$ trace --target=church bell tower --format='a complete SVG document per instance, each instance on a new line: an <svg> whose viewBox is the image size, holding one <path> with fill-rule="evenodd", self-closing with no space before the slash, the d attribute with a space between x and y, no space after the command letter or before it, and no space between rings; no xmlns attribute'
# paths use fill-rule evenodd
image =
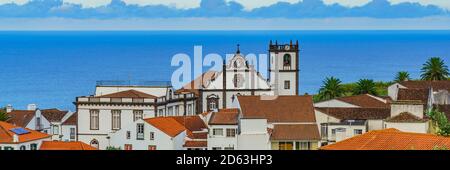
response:
<svg viewBox="0 0 450 170"><path fill-rule="evenodd" d="M299 45L298 39L294 45L292 41L288 44L278 44L277 40L274 45L271 40L269 47L269 81L272 88L278 95L298 95L299 93Z"/></svg>

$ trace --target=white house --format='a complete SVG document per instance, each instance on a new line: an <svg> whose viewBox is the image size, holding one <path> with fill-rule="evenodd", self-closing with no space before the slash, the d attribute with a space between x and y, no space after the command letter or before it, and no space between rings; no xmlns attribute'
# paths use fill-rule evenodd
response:
<svg viewBox="0 0 450 170"><path fill-rule="evenodd" d="M100 149L105 149L110 143L111 134L115 133L127 125L132 124L141 119L165 116L188 115L193 115L195 112L195 97L193 93L177 93L171 86L155 85L129 86L131 85L108 85L107 82L98 82L96 89L95 95L91 96L87 96L77 97L75 104L77 109L78 128L77 131L77 139L90 145Z"/></svg>
<svg viewBox="0 0 450 170"><path fill-rule="evenodd" d="M450 80L443 80L441 81L405 81L394 84L388 87L388 94L394 101L411 100L418 100L423 102L427 107L431 107L433 105L450 105L450 97L449 93L450 89Z"/></svg>
<svg viewBox="0 0 450 170"><path fill-rule="evenodd" d="M61 125L61 132L62 136L61 137L61 141L78 141L77 138L77 113L74 113L70 114L66 114L69 116L62 119L64 120L63 123Z"/></svg>
<svg viewBox="0 0 450 170"><path fill-rule="evenodd" d="M217 112L212 112L210 118L208 122L209 129L208 140L208 150L233 150L237 149L238 145L238 139L239 109L221 109Z"/></svg>
<svg viewBox="0 0 450 170"><path fill-rule="evenodd" d="M6 106L6 111L8 115L10 118L7 122L17 126L23 127L34 130L42 132L49 134L51 134L51 124L49 120L47 120L47 118L42 115L42 111L34 104L30 104L27 106L27 110L16 110L10 105Z"/></svg>
<svg viewBox="0 0 450 170"><path fill-rule="evenodd" d="M114 147L119 147L125 150L184 150L189 148L194 149L202 149L206 147L206 145L198 145L206 142L205 138L207 133L207 127L203 120L198 116L178 116L174 117L160 117L141 119L127 125L118 132L111 134L110 144ZM186 141L189 141L189 146L186 146Z"/></svg>
<svg viewBox="0 0 450 170"><path fill-rule="evenodd" d="M420 101L398 101L391 104L391 113L390 118L386 119L384 123L384 129L394 128L399 130L403 132L422 133L429 133L429 120L424 117L424 104Z"/></svg>
<svg viewBox="0 0 450 170"><path fill-rule="evenodd" d="M0 121L0 150L38 150L40 147L43 141L50 141L51 139L51 135L26 128L20 127L9 123L3 122Z"/></svg>
<svg viewBox="0 0 450 170"><path fill-rule="evenodd" d="M238 96L233 106L239 109L239 116L235 117L228 114L227 118L237 118L238 124L237 129L237 146L233 149L240 150L312 150L317 148L320 137L318 128L315 117L313 104L311 96ZM208 141L208 146L217 146L212 141Z"/></svg>

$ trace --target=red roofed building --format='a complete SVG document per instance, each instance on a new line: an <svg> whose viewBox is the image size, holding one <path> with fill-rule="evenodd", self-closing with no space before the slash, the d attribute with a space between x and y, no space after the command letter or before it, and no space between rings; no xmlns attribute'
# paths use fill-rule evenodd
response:
<svg viewBox="0 0 450 170"><path fill-rule="evenodd" d="M446 149L450 148L450 138L429 134L402 132L396 129L386 129L384 130L377 130L373 131L341 141L334 144L329 145L319 148L322 150L429 150Z"/></svg>
<svg viewBox="0 0 450 170"><path fill-rule="evenodd" d="M161 117L141 119L127 125L115 133L111 135L110 142L111 140L111 146L127 150L175 150L198 149L205 149L206 147L207 127L201 116L172 116L168 117Z"/></svg>
<svg viewBox="0 0 450 170"><path fill-rule="evenodd" d="M26 128L25 128L8 123L0 121L0 150L36 150L40 147L42 142L45 141L50 141L51 139L51 135Z"/></svg>
<svg viewBox="0 0 450 170"><path fill-rule="evenodd" d="M98 149L91 146L82 142L76 141L71 142L57 141L44 141L41 146L40 149L41 150L98 150Z"/></svg>

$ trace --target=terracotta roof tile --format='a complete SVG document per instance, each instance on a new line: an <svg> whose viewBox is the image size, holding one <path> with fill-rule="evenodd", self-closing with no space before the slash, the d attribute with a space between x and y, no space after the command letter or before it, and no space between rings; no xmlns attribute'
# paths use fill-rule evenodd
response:
<svg viewBox="0 0 450 170"><path fill-rule="evenodd" d="M271 140L320 140L320 137L318 127L316 124L285 124L281 125L274 125L273 131L272 129L271 131Z"/></svg>
<svg viewBox="0 0 450 170"><path fill-rule="evenodd" d="M182 125L187 129L190 131L202 131L203 129L207 129L207 126L203 120L198 116L176 116L172 117L169 117L175 119L176 121Z"/></svg>
<svg viewBox="0 0 450 170"><path fill-rule="evenodd" d="M24 127L32 120L35 115L35 111L23 110L13 110L13 111L8 113L8 114L10 117L10 119L6 122L19 126Z"/></svg>
<svg viewBox="0 0 450 170"><path fill-rule="evenodd" d="M315 122L314 110L312 96L279 96L272 100L262 100L260 96L238 96L239 103L240 105L243 118L251 119L256 118L264 118L268 120L268 122ZM270 98L269 96L266 97Z"/></svg>
<svg viewBox="0 0 450 170"><path fill-rule="evenodd" d="M184 145L182 146L185 147L191 148L200 147L207 147L207 141L186 141Z"/></svg>
<svg viewBox="0 0 450 170"><path fill-rule="evenodd" d="M408 88L417 89L426 89L433 88L434 91L443 90L445 90L450 91L450 80L443 80L441 81L408 81L400 82L399 84Z"/></svg>
<svg viewBox="0 0 450 170"><path fill-rule="evenodd" d="M390 108L317 108L315 109L323 113L341 120L374 120L385 119L389 117L390 117Z"/></svg>
<svg viewBox="0 0 450 170"><path fill-rule="evenodd" d="M387 129L383 130L371 131L370 132L360 135L329 145L319 148L325 150L433 150L437 148L450 148L450 138L430 134L412 133L401 132L395 129Z"/></svg>
<svg viewBox="0 0 450 170"><path fill-rule="evenodd" d="M386 122L401 123L415 123L426 122L426 120L418 117L410 113L406 112L402 113L401 113L398 115L387 119Z"/></svg>
<svg viewBox="0 0 450 170"><path fill-rule="evenodd" d="M45 110L41 110L41 113L48 121L53 122L61 122L63 118L68 112L69 111L61 111L57 109L47 109Z"/></svg>
<svg viewBox="0 0 450 170"><path fill-rule="evenodd" d="M157 98L156 96L145 93L139 91L133 90L126 90L128 91L123 91L115 93L99 96L95 96L98 98L150 98L152 99Z"/></svg>
<svg viewBox="0 0 450 170"><path fill-rule="evenodd" d="M427 89L408 89L400 88L397 95L397 100L403 100L416 101L420 101L424 104L428 103L429 91L431 90Z"/></svg>
<svg viewBox="0 0 450 170"><path fill-rule="evenodd" d="M14 143L13 141L13 137L15 133L10 130L16 128L21 128L19 127L9 123L3 122L0 121L0 143L6 143L6 144L10 143ZM19 143L27 142L42 139L49 138L52 136L47 134L36 131L30 129L24 128L25 129L29 131L29 133L18 135L19 139Z"/></svg>
<svg viewBox="0 0 450 170"><path fill-rule="evenodd" d="M40 150L99 150L89 145L79 141L75 142L71 142L55 141L43 141L43 142L41 145Z"/></svg>
<svg viewBox="0 0 450 170"><path fill-rule="evenodd" d="M357 106L369 108L375 108L379 107L381 108L385 108L389 107L389 103L388 105L387 102L383 102L382 100L384 99L380 98L380 99L376 99L375 96L373 96L366 94L361 94L363 95L350 96L346 97L336 98L336 100L338 100L355 105Z"/></svg>
<svg viewBox="0 0 450 170"><path fill-rule="evenodd" d="M205 139L206 141L208 133L208 132L195 133L189 132L188 135L189 138L192 139Z"/></svg>
<svg viewBox="0 0 450 170"><path fill-rule="evenodd" d="M158 129L165 133L171 137L174 137L186 130L187 130L184 126L177 121L171 117L158 117L154 118L144 119L144 121L148 123Z"/></svg>
<svg viewBox="0 0 450 170"><path fill-rule="evenodd" d="M236 125L238 124L239 110L235 109L221 109L223 110L219 110L219 112L213 112L210 119L208 124L211 125Z"/></svg>
<svg viewBox="0 0 450 170"><path fill-rule="evenodd" d="M78 114L77 113L73 113L66 121L61 124L64 125L77 125L78 123L77 118Z"/></svg>

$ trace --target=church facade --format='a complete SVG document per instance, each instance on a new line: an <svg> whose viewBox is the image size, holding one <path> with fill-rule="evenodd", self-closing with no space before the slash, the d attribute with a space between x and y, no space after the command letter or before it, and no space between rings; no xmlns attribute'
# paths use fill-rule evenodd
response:
<svg viewBox="0 0 450 170"><path fill-rule="evenodd" d="M232 103L237 99L237 96L284 95L298 95L299 65L299 47L298 40L294 45L292 41L288 44L278 44L278 42L272 43L272 40L269 45L268 78L263 77L254 65L249 64L249 62L241 53L239 47L234 56L228 61L224 63L221 71L209 71L204 74L183 87L184 90L189 89L194 90L198 97L197 113L207 112L219 109L228 108L232 107Z"/></svg>

